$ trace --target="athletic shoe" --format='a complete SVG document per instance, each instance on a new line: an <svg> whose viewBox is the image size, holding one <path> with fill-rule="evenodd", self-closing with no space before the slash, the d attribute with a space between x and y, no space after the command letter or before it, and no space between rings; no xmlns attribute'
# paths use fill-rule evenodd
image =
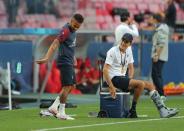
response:
<svg viewBox="0 0 184 131"><path fill-rule="evenodd" d="M46 110L41 110L40 113L41 116L57 116L55 115L59 112L57 110L51 107L50 107Z"/></svg>
<svg viewBox="0 0 184 131"><path fill-rule="evenodd" d="M163 102L165 102L167 100L166 96L162 96L160 97Z"/></svg>
<svg viewBox="0 0 184 131"><path fill-rule="evenodd" d="M171 108L165 107L170 111L174 111L178 112L180 111L176 108Z"/></svg>
<svg viewBox="0 0 184 131"><path fill-rule="evenodd" d="M49 110L41 110L40 112L40 116L44 116L42 117L47 116L54 116L54 114L50 113Z"/></svg>
<svg viewBox="0 0 184 131"><path fill-rule="evenodd" d="M50 107L49 106L48 111L54 115L55 117L58 112L58 110L52 107Z"/></svg>
<svg viewBox="0 0 184 131"><path fill-rule="evenodd" d="M127 118L138 118L136 111L137 110L130 110L128 115Z"/></svg>
<svg viewBox="0 0 184 131"><path fill-rule="evenodd" d="M160 109L160 117L163 118L169 118L174 116L179 113L179 110L175 108L170 108L164 107Z"/></svg>
<svg viewBox="0 0 184 131"><path fill-rule="evenodd" d="M59 119L66 120L73 120L75 119L69 116L69 115L57 113L56 117Z"/></svg>

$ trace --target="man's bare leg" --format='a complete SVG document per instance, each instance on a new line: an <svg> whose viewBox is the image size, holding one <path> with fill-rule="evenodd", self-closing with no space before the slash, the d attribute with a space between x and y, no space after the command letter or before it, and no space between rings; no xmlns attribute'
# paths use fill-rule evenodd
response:
<svg viewBox="0 0 184 131"><path fill-rule="evenodd" d="M136 107L137 102L139 98L140 97L143 90L144 90L144 86L145 86L143 81L132 79L131 78L129 85L129 90L133 89L134 91L133 100L132 101L132 105L128 115L129 118L137 118Z"/></svg>
<svg viewBox="0 0 184 131"><path fill-rule="evenodd" d="M75 119L71 117L67 115L66 115L65 111L65 107L68 95L74 87L75 86L67 86L63 87L60 97L60 101L59 110L57 114L56 115L57 118L62 119L69 120L73 120Z"/></svg>

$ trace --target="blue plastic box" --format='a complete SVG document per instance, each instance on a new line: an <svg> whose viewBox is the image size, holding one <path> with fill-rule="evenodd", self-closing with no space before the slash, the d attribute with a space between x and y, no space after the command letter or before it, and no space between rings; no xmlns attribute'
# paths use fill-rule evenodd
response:
<svg viewBox="0 0 184 131"><path fill-rule="evenodd" d="M116 99L113 99L110 94L109 92L100 92L100 111L102 111L106 113L107 113L107 117L112 118L126 118L130 109L130 93L128 92L129 93L121 92L117 92L116 95Z"/></svg>

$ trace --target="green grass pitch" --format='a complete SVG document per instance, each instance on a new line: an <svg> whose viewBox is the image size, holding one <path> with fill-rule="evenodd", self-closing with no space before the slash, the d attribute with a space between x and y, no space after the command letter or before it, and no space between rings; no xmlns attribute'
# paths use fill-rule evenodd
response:
<svg viewBox="0 0 184 131"><path fill-rule="evenodd" d="M77 108L67 108L66 110L68 114L76 114L75 120L71 121L67 120L60 120L54 117L40 117L39 114L40 109L38 108L20 109L9 111L8 110L4 111L0 111L0 130L3 131L48 131L62 130L71 131L184 131L184 96L176 96L174 97L170 97L166 103L170 107L177 107L180 111L178 115L174 118L164 119L160 119L158 112L155 107L152 101L147 98L139 100L137 107L137 112L139 116L147 115L147 117L141 117L136 119L118 118L104 118L88 117L88 112L99 111L99 103L93 104L79 104Z"/></svg>

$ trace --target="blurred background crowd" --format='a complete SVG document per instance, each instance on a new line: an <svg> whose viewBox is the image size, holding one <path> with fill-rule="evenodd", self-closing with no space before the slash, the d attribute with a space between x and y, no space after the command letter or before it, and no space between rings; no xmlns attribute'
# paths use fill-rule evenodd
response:
<svg viewBox="0 0 184 131"><path fill-rule="evenodd" d="M159 13L163 15L165 21L168 25L170 29L171 33L170 41L178 42L183 42L184 40L183 36L184 28L184 0L0 0L0 29L13 29L18 28L25 29L34 28L32 29L39 28L59 29L67 22L68 22L74 12L78 12L84 15L85 21L82 26L81 30L86 31L96 31L94 32L103 31L110 31L111 33L110 35L106 34L104 35L102 34L98 35L81 33L79 37L77 43L79 47L77 53L77 58L78 64L75 68L77 81L77 89L71 93L76 94L88 93L93 94L97 92L99 85L99 80L100 74L98 69L97 62L98 62L95 57L95 51L99 49L99 44L90 52L92 48L90 44L86 47L85 43L93 41L94 42L98 41L108 43L108 42L113 43L114 41L114 35L111 35L116 26L120 24L120 14L124 11L129 11L132 19L136 21L141 35L141 30L146 30L151 31L153 25L149 24L149 19L153 13ZM48 80L45 90L45 92L52 93L56 93L60 92L62 86L59 80L60 75L54 61ZM22 40L27 41L31 41L35 44L38 44L37 38L40 42L40 36L32 35L27 35L21 34L19 35L0 35L0 41ZM48 65L41 65L39 68L39 79L40 83L42 83L46 74L47 68ZM17 79L12 80L12 86L14 85L19 85L19 87L26 87L31 88L30 85L26 85L25 81L22 77L18 77L18 81ZM47 42L41 42L44 43L50 43L54 39L48 37ZM142 36L134 43L140 43L140 39L142 40ZM144 40L151 41L149 37L148 38L144 37ZM17 84L16 81L25 84ZM19 64L15 63L17 69L17 65ZM92 53L89 56L88 53ZM95 45L93 43L93 48ZM87 52L86 54L83 52ZM33 70L35 69L29 68ZM13 88L17 88L16 86Z"/></svg>

